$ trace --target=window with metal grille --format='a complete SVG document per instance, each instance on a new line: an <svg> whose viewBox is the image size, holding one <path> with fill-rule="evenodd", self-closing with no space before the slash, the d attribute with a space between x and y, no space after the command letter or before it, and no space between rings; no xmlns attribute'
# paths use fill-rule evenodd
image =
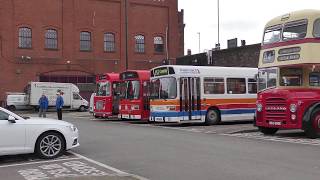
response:
<svg viewBox="0 0 320 180"><path fill-rule="evenodd" d="M58 49L58 42L57 31L53 29L48 29L45 34L45 48L50 49Z"/></svg>
<svg viewBox="0 0 320 180"><path fill-rule="evenodd" d="M82 31L84 32L80 32L80 51L90 51L91 49L91 34L92 33L88 32Z"/></svg>
<svg viewBox="0 0 320 180"><path fill-rule="evenodd" d="M164 52L164 45L163 38L160 36L156 36L158 37L154 37L154 51L158 53L160 53Z"/></svg>
<svg viewBox="0 0 320 180"><path fill-rule="evenodd" d="M23 28L19 28L19 48L32 48L32 31L31 29L26 27L21 27Z"/></svg>
<svg viewBox="0 0 320 180"><path fill-rule="evenodd" d="M107 52L114 52L115 50L115 35L112 33L105 33L104 36L104 51Z"/></svg>
<svg viewBox="0 0 320 180"><path fill-rule="evenodd" d="M145 51L145 37L142 35L139 35L135 36L135 52L140 53L144 53Z"/></svg>

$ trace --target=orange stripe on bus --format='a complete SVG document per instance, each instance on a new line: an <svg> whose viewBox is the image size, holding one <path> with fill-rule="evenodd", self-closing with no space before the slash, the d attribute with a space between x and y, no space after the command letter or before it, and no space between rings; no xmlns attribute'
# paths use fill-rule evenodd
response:
<svg viewBox="0 0 320 180"><path fill-rule="evenodd" d="M255 104L256 102L256 98L248 98L246 99L211 99L201 100L201 104L205 104L210 106L215 105L234 104ZM167 101L161 100L151 100L150 103L150 105L173 105L180 106L180 101L178 100L165 100Z"/></svg>

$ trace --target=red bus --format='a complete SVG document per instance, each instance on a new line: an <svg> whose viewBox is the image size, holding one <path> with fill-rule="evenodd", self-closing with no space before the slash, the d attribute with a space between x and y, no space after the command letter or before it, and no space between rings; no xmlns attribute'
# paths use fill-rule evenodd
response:
<svg viewBox="0 0 320 180"><path fill-rule="evenodd" d="M104 73L106 74L96 76L97 89L96 90L96 95L94 98L94 115L96 118L100 117L107 118L116 115L118 115L119 111L120 93L119 95L120 81L119 74L117 73Z"/></svg>
<svg viewBox="0 0 320 180"><path fill-rule="evenodd" d="M124 72L120 74L120 79L122 82L123 89L121 93L122 95L120 102L119 111L119 116L118 114L119 119L132 119L143 120L148 121L150 113L149 94L150 71L142 70L130 70Z"/></svg>
<svg viewBox="0 0 320 180"><path fill-rule="evenodd" d="M258 80L259 90L257 100L256 118L255 123L261 132L265 134L274 134L280 129L300 129L304 130L307 136L313 138L319 137L320 133L320 44L320 11L316 10L303 10L301 11L291 12L282 16L277 17L268 22L265 28L260 55Z"/></svg>

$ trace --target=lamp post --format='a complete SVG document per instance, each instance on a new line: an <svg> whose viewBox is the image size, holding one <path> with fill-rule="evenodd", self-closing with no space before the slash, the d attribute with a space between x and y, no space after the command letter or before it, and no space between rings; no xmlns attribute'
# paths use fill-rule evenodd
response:
<svg viewBox="0 0 320 180"><path fill-rule="evenodd" d="M217 12L218 26L218 45L220 49L220 6L219 8L220 5L219 0L217 0Z"/></svg>
<svg viewBox="0 0 320 180"><path fill-rule="evenodd" d="M198 42L199 52L200 54L201 48L201 43L200 36L200 32L196 33L198 34Z"/></svg>
<svg viewBox="0 0 320 180"><path fill-rule="evenodd" d="M125 67L127 71L128 69L128 0L126 0L124 1L125 5Z"/></svg>

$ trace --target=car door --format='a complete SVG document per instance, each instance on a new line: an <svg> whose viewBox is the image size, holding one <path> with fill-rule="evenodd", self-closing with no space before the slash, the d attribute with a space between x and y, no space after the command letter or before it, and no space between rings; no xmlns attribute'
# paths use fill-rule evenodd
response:
<svg viewBox="0 0 320 180"><path fill-rule="evenodd" d="M0 155L5 155L23 153L25 150L25 136L26 128L24 124L24 120L16 120L14 124L14 122L10 122L8 121L9 113L5 112L0 109Z"/></svg>

